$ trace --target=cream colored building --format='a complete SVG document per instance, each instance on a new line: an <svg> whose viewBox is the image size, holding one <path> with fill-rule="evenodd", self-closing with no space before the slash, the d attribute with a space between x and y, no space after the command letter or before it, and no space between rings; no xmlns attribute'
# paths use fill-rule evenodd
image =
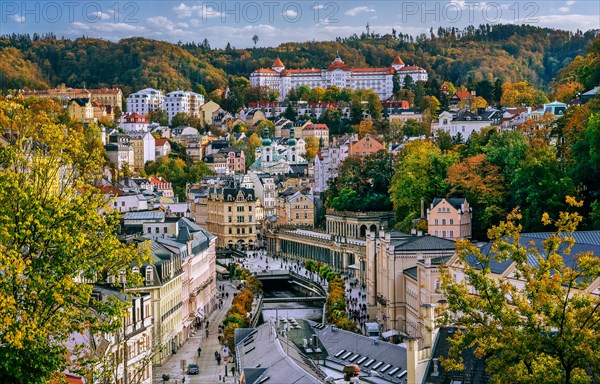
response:
<svg viewBox="0 0 600 384"><path fill-rule="evenodd" d="M208 125L212 125L213 119L214 114L218 111L220 110L220 106L216 103L214 101L210 100L202 105L200 108L200 116L207 126Z"/></svg>
<svg viewBox="0 0 600 384"><path fill-rule="evenodd" d="M92 102L97 102L102 105L108 105L114 108L123 109L123 92L118 88L83 89L65 87L65 84L61 84L60 86L54 89L44 90L26 90L21 93L25 97L33 97L57 99L62 101L66 101L75 98L88 98Z"/></svg>
<svg viewBox="0 0 600 384"><path fill-rule="evenodd" d="M207 203L208 214L207 223L208 231L217 236L217 246L221 248L232 247L253 247L257 239L257 222L255 214L257 203L256 197L253 189L242 188L234 186L227 187L217 186L209 188Z"/></svg>
<svg viewBox="0 0 600 384"><path fill-rule="evenodd" d="M438 290L440 286L439 279L439 265L448 261L455 253L455 245L453 241L430 236L410 235L395 231L380 231L370 232L366 241L366 258L367 262L366 277L367 298L370 316L375 319L382 325L384 330L396 330L402 335L422 337L424 329L421 311L421 304L426 303L435 303L443 297Z"/></svg>
<svg viewBox="0 0 600 384"><path fill-rule="evenodd" d="M137 132L135 133L129 133L129 140L134 150L134 169L138 171L143 170L146 162L156 160L155 139L150 132Z"/></svg>
<svg viewBox="0 0 600 384"><path fill-rule="evenodd" d="M286 225L308 227L314 227L315 223L315 207L313 198L304 192L293 189L289 189L279 194L277 201L277 224L282 225Z"/></svg>

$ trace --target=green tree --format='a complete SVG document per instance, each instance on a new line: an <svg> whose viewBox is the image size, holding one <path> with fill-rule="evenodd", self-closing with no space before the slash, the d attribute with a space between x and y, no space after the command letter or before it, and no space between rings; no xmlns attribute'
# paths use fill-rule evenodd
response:
<svg viewBox="0 0 600 384"><path fill-rule="evenodd" d="M291 121L295 121L296 119L296 114L291 104L292 103L288 103L286 108L283 114L283 116L287 119Z"/></svg>
<svg viewBox="0 0 600 384"><path fill-rule="evenodd" d="M180 113L175 114L171 120L171 127L175 128L178 127L182 127L189 126L189 121L190 116L186 113L182 112L178 112Z"/></svg>
<svg viewBox="0 0 600 384"><path fill-rule="evenodd" d="M487 253L467 241L458 241L457 246L458 260L456 264L442 269L441 282L448 304L446 316L461 329L451 339L450 359L442 361L444 368L450 370L461 367L460 354L466 349L474 347L476 356L486 359L487 370L491 375L492 382L505 383L591 383L600 375L600 297L586 290L592 282L600 278L600 258L591 253L569 254L576 241L571 235L583 218L577 213L561 212L554 222L558 231L543 241L541 245L524 244L520 235L522 228L518 223L521 217L516 211L507 216L507 221L490 230L491 247ZM514 266L514 279L499 278L492 274L491 264L510 261ZM553 223L548 214L544 214L541 219L546 226ZM465 279L459 282L452 276L460 270ZM581 204L567 197L569 204L580 208Z"/></svg>
<svg viewBox="0 0 600 384"><path fill-rule="evenodd" d="M404 230L410 230L412 220L420 214L420 202L422 198L429 203L433 198L446 195L448 188L446 183L447 167L456 161L456 155L451 152L443 154L437 146L429 141L416 140L405 144L396 163L396 169L389 190L391 200L393 204L397 222L399 227Z"/></svg>
<svg viewBox="0 0 600 384"><path fill-rule="evenodd" d="M167 126L169 125L167 112L164 110L159 110L157 111L149 112L146 116L148 122L155 122L161 125L162 126Z"/></svg>
<svg viewBox="0 0 600 384"><path fill-rule="evenodd" d="M65 113L59 105L50 100L0 99L0 132L10 142L0 147L0 275L0 374L3 382L18 383L46 383L58 372L62 372L68 365L66 342L72 334L101 331L110 332L119 327L124 308L117 302L98 302L91 299L92 285L82 282L81 277L104 283L106 274L118 275L121 269L128 269L129 264L144 256L136 248L121 244L114 234L118 220L113 215L99 213L107 209L105 197L88 184L102 169L105 153L96 128L86 129L80 124L65 123Z"/></svg>

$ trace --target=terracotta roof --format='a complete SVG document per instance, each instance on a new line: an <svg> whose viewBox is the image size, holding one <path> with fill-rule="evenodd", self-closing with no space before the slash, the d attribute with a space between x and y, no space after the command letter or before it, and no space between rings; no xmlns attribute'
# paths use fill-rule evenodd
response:
<svg viewBox="0 0 600 384"><path fill-rule="evenodd" d="M392 64L393 65L398 64L403 65L404 63L401 58L397 55Z"/></svg>
<svg viewBox="0 0 600 384"><path fill-rule="evenodd" d="M118 196L122 196L124 193L121 189L115 186L109 186L99 186L97 187L101 193L106 195L106 194Z"/></svg>
<svg viewBox="0 0 600 384"><path fill-rule="evenodd" d="M401 68L397 71L414 71L416 70L425 71L422 67L416 66L406 66Z"/></svg>
<svg viewBox="0 0 600 384"><path fill-rule="evenodd" d="M318 130L316 129L328 130L328 126L325 124L312 124L304 128L304 130Z"/></svg>
<svg viewBox="0 0 600 384"><path fill-rule="evenodd" d="M280 59L281 58L277 57L272 66L273 67L284 67L284 65Z"/></svg>
<svg viewBox="0 0 600 384"><path fill-rule="evenodd" d="M68 383L69 384L83 384L85 383L82 378L78 377L74 375L68 374L64 374L64 379L63 377L64 382ZM60 381L56 380L54 380L50 383L55 384L56 384Z"/></svg>
<svg viewBox="0 0 600 384"><path fill-rule="evenodd" d="M89 89L88 91L92 93L92 94L105 93L110 93L117 94L121 91L120 90L119 88L101 88L99 89Z"/></svg>
<svg viewBox="0 0 600 384"><path fill-rule="evenodd" d="M277 71L276 71L272 69L264 68L260 68L255 71L255 73L268 73L277 74Z"/></svg>
<svg viewBox="0 0 600 384"><path fill-rule="evenodd" d="M393 68L351 68L353 69L349 69L353 72L380 72L393 73Z"/></svg>
<svg viewBox="0 0 600 384"><path fill-rule="evenodd" d="M291 69L286 71L286 73L290 74L297 73L320 73L321 71L321 69L309 68L311 69Z"/></svg>
<svg viewBox="0 0 600 384"><path fill-rule="evenodd" d="M332 62L330 66L327 69L328 71L332 71L336 69L340 69L344 70L349 71L350 69L344 62L336 60L337 61Z"/></svg>
<svg viewBox="0 0 600 384"><path fill-rule="evenodd" d="M470 98L471 97L471 93L467 91L456 91L455 95L461 100Z"/></svg>
<svg viewBox="0 0 600 384"><path fill-rule="evenodd" d="M155 139L155 146L164 146L165 144L168 140L163 138L159 139Z"/></svg>

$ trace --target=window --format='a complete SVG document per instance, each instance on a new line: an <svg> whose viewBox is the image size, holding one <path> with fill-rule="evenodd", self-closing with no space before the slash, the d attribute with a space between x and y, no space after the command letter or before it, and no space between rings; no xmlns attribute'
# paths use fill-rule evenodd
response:
<svg viewBox="0 0 600 384"><path fill-rule="evenodd" d="M248 222L252 222L252 217L250 214L248 217Z"/></svg>
<svg viewBox="0 0 600 384"><path fill-rule="evenodd" d="M446 237L446 231L442 231L442 237Z"/></svg>
<svg viewBox="0 0 600 384"><path fill-rule="evenodd" d="M442 219L442 225L446 225L446 219Z"/></svg>
<svg viewBox="0 0 600 384"><path fill-rule="evenodd" d="M453 230L451 230L450 232L449 230L450 236L452 239L454 236Z"/></svg>
<svg viewBox="0 0 600 384"><path fill-rule="evenodd" d="M228 212L232 212L232 208L230 205L228 208Z"/></svg>
<svg viewBox="0 0 600 384"><path fill-rule="evenodd" d="M155 233L159 234L158 233L160 232L160 228L158 227L155 228Z"/></svg>
<svg viewBox="0 0 600 384"><path fill-rule="evenodd" d="M296 213L296 219L299 219L299 215L300 214Z"/></svg>
<svg viewBox="0 0 600 384"><path fill-rule="evenodd" d="M232 228L229 228L228 231L228 232L231 236L232 232Z"/></svg>
<svg viewBox="0 0 600 384"><path fill-rule="evenodd" d="M163 233L165 233L166 235L167 231L167 227L165 227L167 226L163 227Z"/></svg>
<svg viewBox="0 0 600 384"><path fill-rule="evenodd" d="M146 282L152 282L153 280L153 268L152 266L148 266L146 269L145 273L146 277L145 275Z"/></svg>
<svg viewBox="0 0 600 384"><path fill-rule="evenodd" d="M435 219L434 222L435 225L438 225L438 219Z"/></svg>
<svg viewBox="0 0 600 384"><path fill-rule="evenodd" d="M454 224L454 220L453 219L449 219L449 224L452 225Z"/></svg>
<svg viewBox="0 0 600 384"><path fill-rule="evenodd" d="M153 229L149 227L148 229L147 227L147 232L150 233L151 233L151 229Z"/></svg>

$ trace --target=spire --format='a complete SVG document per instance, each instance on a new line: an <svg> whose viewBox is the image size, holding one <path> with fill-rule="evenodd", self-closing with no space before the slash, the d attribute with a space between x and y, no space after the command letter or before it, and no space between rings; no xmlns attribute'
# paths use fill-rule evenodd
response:
<svg viewBox="0 0 600 384"><path fill-rule="evenodd" d="M282 62L279 57L277 57L272 66L272 68L281 67L285 67L283 63Z"/></svg>
<svg viewBox="0 0 600 384"><path fill-rule="evenodd" d="M262 147L263 146L269 146L271 145L271 141L269 138L269 128L267 127L265 127L263 133Z"/></svg>

